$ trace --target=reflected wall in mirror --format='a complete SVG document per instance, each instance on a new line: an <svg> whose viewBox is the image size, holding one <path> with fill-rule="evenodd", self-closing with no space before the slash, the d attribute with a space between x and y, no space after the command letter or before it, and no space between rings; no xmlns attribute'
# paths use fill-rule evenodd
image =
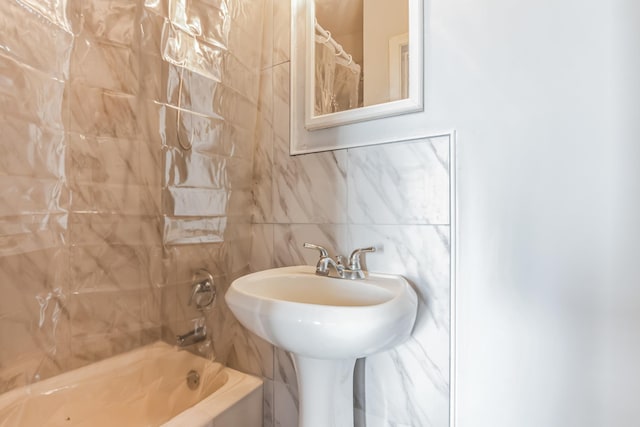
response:
<svg viewBox="0 0 640 427"><path fill-rule="evenodd" d="M344 132L348 126L364 123L368 126L379 120L423 111L424 87L423 64L423 0L292 0L291 101L291 121L292 153L309 152L322 148L347 146L351 143L335 141L336 131L340 136L353 135L350 131ZM383 142L400 139L401 135L385 137ZM365 134L359 134L358 139L365 139ZM367 144L357 140L357 145Z"/></svg>
<svg viewBox="0 0 640 427"><path fill-rule="evenodd" d="M385 0L315 0L314 51L314 116L333 113L407 98L409 85L409 54L408 49L409 15L408 0L398 0L391 3Z"/></svg>

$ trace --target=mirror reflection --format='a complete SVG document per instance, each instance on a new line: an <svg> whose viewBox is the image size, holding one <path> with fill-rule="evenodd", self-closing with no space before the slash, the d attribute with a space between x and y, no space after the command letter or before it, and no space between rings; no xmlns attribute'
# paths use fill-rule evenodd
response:
<svg viewBox="0 0 640 427"><path fill-rule="evenodd" d="M395 0L391 2L384 0L315 0L314 87L315 98L313 115L317 116L404 99L409 97L409 23L408 0Z"/></svg>

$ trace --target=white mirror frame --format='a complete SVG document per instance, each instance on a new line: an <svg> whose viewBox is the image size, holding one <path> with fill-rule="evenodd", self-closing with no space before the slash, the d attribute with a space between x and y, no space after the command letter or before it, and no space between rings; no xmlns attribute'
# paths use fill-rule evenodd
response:
<svg viewBox="0 0 640 427"><path fill-rule="evenodd" d="M314 31L314 8L311 0L292 0L291 29L291 75L290 98L291 103L290 124L291 138L290 151L292 155L339 149L413 139L420 136L406 126L407 120L424 120L424 19L423 0L409 0L409 79L409 98L381 104L368 106L346 111L311 117L314 100L313 86L304 84L315 80L314 55L314 40L306 33Z"/></svg>

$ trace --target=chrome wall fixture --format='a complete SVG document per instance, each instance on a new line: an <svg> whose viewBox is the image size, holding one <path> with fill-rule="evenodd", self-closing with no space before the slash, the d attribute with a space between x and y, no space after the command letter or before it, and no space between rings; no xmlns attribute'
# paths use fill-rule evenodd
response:
<svg viewBox="0 0 640 427"><path fill-rule="evenodd" d="M188 303L189 307L193 305L202 314L197 318L193 320L194 325L193 329L182 335L176 335L176 344L180 347L186 347L207 340L207 333L205 312L209 310L215 302L217 295L217 291L212 274L208 271L204 269L199 269L194 273L192 281L192 291Z"/></svg>
<svg viewBox="0 0 640 427"><path fill-rule="evenodd" d="M211 308L217 296L217 291L212 274L205 269L199 269L194 275L193 279L192 292L191 296L189 300L189 305L194 305L199 310L207 310Z"/></svg>

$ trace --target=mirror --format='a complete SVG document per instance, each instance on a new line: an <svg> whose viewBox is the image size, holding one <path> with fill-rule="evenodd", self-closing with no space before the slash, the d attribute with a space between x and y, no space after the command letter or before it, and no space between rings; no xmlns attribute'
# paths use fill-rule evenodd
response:
<svg viewBox="0 0 640 427"><path fill-rule="evenodd" d="M292 154L344 147L340 142L318 144L310 143L318 148L309 147L308 141L327 140L347 126L423 111L423 0L399 0L392 2L384 0L292 0L291 126Z"/></svg>
<svg viewBox="0 0 640 427"><path fill-rule="evenodd" d="M318 116L408 98L409 78L409 62L408 47L409 19L408 0L397 0L390 4L387 0L315 0L314 41L313 46L314 54L310 55L313 79L310 84L314 86L314 108L311 115Z"/></svg>

